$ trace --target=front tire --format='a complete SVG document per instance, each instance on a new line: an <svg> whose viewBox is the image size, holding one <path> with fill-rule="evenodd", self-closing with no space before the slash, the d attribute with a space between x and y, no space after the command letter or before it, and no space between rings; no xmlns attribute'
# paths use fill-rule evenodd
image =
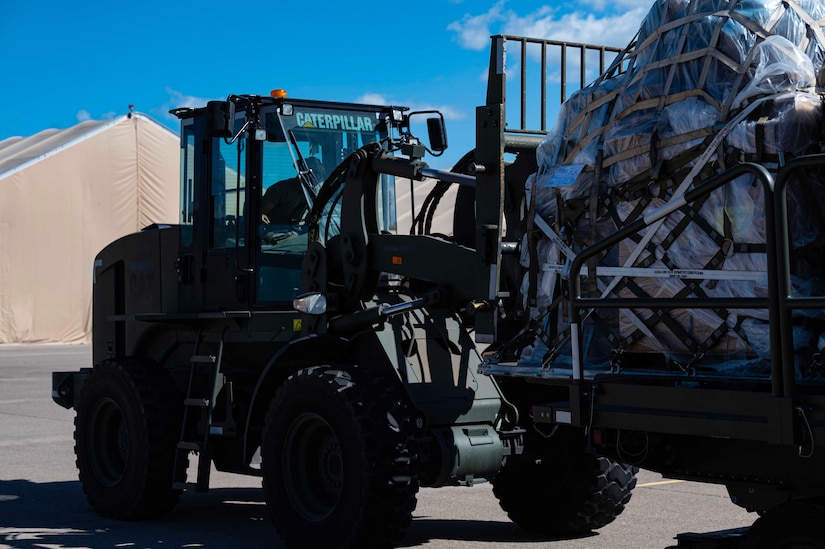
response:
<svg viewBox="0 0 825 549"><path fill-rule="evenodd" d="M106 360L94 368L85 382L80 395L75 422L75 451L81 484L91 506L102 516L120 519L138 519L159 516L169 512L178 502L180 491L172 489L175 449L181 426L182 401L170 375L154 362L134 359ZM185 468L188 460L182 459L179 465Z"/></svg>
<svg viewBox="0 0 825 549"><path fill-rule="evenodd" d="M403 536L411 520L419 484L416 471L417 461L409 412L395 383L378 375L359 375L357 367L342 369L314 367L298 371L285 382L273 400L266 422L262 451L263 484L267 505L278 532L289 547L376 547L391 546Z"/></svg>
<svg viewBox="0 0 825 549"><path fill-rule="evenodd" d="M523 459L507 464L492 481L493 491L503 509L512 521L527 531L548 535L576 535L598 529L613 521L624 509L635 486L638 468L584 452L583 436L572 430L561 429L549 439L534 440L533 448L527 450Z"/></svg>

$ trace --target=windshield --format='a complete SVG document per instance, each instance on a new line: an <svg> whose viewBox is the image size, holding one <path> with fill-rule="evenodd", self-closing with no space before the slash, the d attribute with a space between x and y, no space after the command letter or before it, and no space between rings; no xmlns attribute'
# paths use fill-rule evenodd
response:
<svg viewBox="0 0 825 549"><path fill-rule="evenodd" d="M301 169L311 168L317 184L322 183L326 176L352 153L365 144L380 141L387 136L386 124L378 118L380 113L324 109L292 106L264 113L267 141L264 146L263 178L265 188L281 180L296 177ZM302 157L308 166L302 166ZM287 115L280 111L292 113Z"/></svg>
<svg viewBox="0 0 825 549"><path fill-rule="evenodd" d="M383 140L388 135L386 123L379 112L290 105L283 105L262 113L267 137L263 147L262 172L262 221L275 229L279 226L302 227L318 189L329 174L351 154L366 144ZM395 230L394 186L391 177L382 182L379 216L383 230Z"/></svg>
<svg viewBox="0 0 825 549"><path fill-rule="evenodd" d="M373 110L339 109L320 106L287 105L262 108L261 117L267 135L262 148L261 170L262 180L260 237L261 273L259 296L263 301L279 301L291 298L298 294L300 281L296 274L294 288L290 288L286 296L283 291L284 273L280 264L288 260L285 256L302 256L307 246L307 218L316 194L329 174L351 154L368 143L379 142L388 136L387 126L382 114ZM383 175L378 200L378 213L382 230L395 230L395 193L393 178ZM338 216L338 211L333 211L326 216L331 219ZM329 224L334 233L337 225L335 221Z"/></svg>

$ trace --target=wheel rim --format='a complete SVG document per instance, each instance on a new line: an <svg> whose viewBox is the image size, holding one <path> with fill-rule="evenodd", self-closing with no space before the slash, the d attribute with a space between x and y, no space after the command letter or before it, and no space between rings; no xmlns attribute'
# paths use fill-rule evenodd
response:
<svg viewBox="0 0 825 549"><path fill-rule="evenodd" d="M334 510L338 502L343 486L343 459L339 441L332 428L325 419L315 413L305 413L298 417L290 427L285 440L283 451L283 477L285 489L293 507L303 519L316 522L327 518Z"/></svg>
<svg viewBox="0 0 825 549"><path fill-rule="evenodd" d="M111 487L117 484L124 475L129 452L129 442L127 425L123 414L116 402L108 398L104 398L97 402L91 415L88 445L88 453L95 476L104 486Z"/></svg>

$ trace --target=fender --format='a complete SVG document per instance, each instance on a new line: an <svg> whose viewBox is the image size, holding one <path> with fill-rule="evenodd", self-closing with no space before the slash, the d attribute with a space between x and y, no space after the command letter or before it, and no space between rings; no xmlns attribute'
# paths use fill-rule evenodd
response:
<svg viewBox="0 0 825 549"><path fill-rule="evenodd" d="M261 437L250 438L250 432L256 429L262 429L263 421L270 403L282 382L292 373L300 368L327 363L339 363L352 353L352 341L344 338L328 335L311 334L291 341L272 356L260 375L252 395L244 431L245 448L244 461L248 464L257 447L256 441Z"/></svg>

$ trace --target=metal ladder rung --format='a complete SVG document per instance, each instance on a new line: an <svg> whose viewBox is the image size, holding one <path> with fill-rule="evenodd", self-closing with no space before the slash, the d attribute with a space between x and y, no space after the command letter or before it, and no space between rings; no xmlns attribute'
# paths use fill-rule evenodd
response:
<svg viewBox="0 0 825 549"><path fill-rule="evenodd" d="M231 435L235 434L235 427L234 423L227 424L222 422L220 423L214 423L210 426L209 431L209 435L224 436Z"/></svg>
<svg viewBox="0 0 825 549"><path fill-rule="evenodd" d="M200 451L201 447L199 443L193 442L182 441L177 444L177 449L182 450Z"/></svg>
<svg viewBox="0 0 825 549"><path fill-rule="evenodd" d="M213 435L221 436L235 433L231 424L227 429L223 423L213 424L211 419L215 400L219 390L218 381L225 384L225 379L220 372L223 353L225 328L220 337L217 355L198 354L202 331L198 331L190 360L189 381L185 396L181 432L175 456L175 473L172 486L176 489L186 490L194 486L197 492L204 492L208 490L211 467L211 450L208 438ZM185 482L186 472L179 472L177 467L184 451L198 452L198 461L197 480L195 484ZM196 408L200 410L201 419L206 422L206 431L201 441L184 440L190 414ZM195 387L201 385L195 382L196 375L202 381L211 380L211 386L208 390L209 394L201 397L194 396Z"/></svg>
<svg viewBox="0 0 825 549"><path fill-rule="evenodd" d="M205 491L201 485L200 487L197 483L187 482L173 482L173 489L187 491L193 490L197 492L203 492Z"/></svg>

